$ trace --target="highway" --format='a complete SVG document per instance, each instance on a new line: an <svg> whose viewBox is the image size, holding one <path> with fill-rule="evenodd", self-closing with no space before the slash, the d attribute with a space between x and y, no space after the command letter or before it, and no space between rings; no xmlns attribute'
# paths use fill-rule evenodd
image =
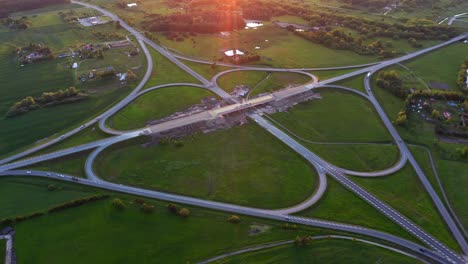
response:
<svg viewBox="0 0 468 264"><path fill-rule="evenodd" d="M384 124L387 128L399 147L401 155L405 155L413 167L421 182L433 201L439 213L442 217L454 237L460 246L464 254L468 256L468 245L463 235L458 228L452 217L449 213L440 199L419 165L410 151L387 116L372 92L371 87L371 78L372 74L385 67L384 65L374 66L373 71L366 76L364 82L365 88L369 96L370 101L371 101Z"/></svg>
<svg viewBox="0 0 468 264"><path fill-rule="evenodd" d="M133 138L137 137L142 135L143 130L134 131L124 134L88 143L53 152L49 153L10 163L2 165L0 165L0 171L5 171L27 166L41 162L49 160L55 159L66 156L76 153L92 149L103 146L107 146L113 144Z"/></svg>
<svg viewBox="0 0 468 264"><path fill-rule="evenodd" d="M0 160L0 165L4 164L28 155L52 145L77 133L81 131L83 128L88 127L99 121L102 118L106 116L112 115L116 109L119 109L127 104L133 100L135 95L142 89L151 76L153 68L153 63L151 55L146 47L144 42L139 39L137 39L146 57L148 65L146 72L141 81L137 86L130 94L117 104L113 107L104 113L80 126L69 131L60 136L38 146L36 146L20 153L11 156L4 159Z"/></svg>
<svg viewBox="0 0 468 264"><path fill-rule="evenodd" d="M287 134L276 127L258 114L249 114L250 118L299 154L317 168L322 170L342 184L351 191L370 204L397 224L401 226L416 237L439 253L451 263L464 263L463 259L450 249L418 227L407 218L399 213L394 209L378 199L374 196L352 181L332 165L323 160L315 154L297 142Z"/></svg>
<svg viewBox="0 0 468 264"><path fill-rule="evenodd" d="M105 120L147 91L139 92L151 76L153 63L146 44L158 51L172 62L199 80L203 84L182 84L208 89L222 98L230 100L230 95L216 85L216 78L209 81L179 61L175 55L151 41L113 14L99 7L77 1L73 2L99 11L119 22L126 29L136 37L144 52L148 62L148 69L138 86L125 98L103 114L79 127L68 132L57 138L46 143L0 161L0 175L25 175L47 177L62 180L71 181L71 175L64 178L58 178L51 172L33 171L29 174L25 170L13 171L8 171L43 161L57 158L87 150L95 149L86 162L86 166L92 170L93 161L100 151L113 144L143 135L159 132L212 118L240 107L244 109L252 108L258 105L249 101L239 104L234 104L220 110L203 112L189 117L177 119L133 131L116 131L105 127ZM276 211L245 207L141 189L102 181L95 175L87 179L82 179L78 183L101 188L175 202L266 218L363 234L382 239L403 246L427 257L442 263L463 263L462 258L411 222L405 217L369 193L349 179L344 173L354 173L341 170L323 160L257 114L250 114L251 118L283 142L292 148L317 168L323 175L327 173L353 192L376 208L385 215L414 235L435 251L433 252L411 242L377 231L356 226L319 220L286 215L287 211ZM408 60L461 40L467 38L468 34L464 34L446 42L397 58L374 64L366 64L364 68L319 82L314 77L314 82L273 93L266 100L273 100L287 98L315 88L327 86L335 82L363 74L368 74L365 79L365 87L367 95L362 94L373 104L382 120L395 140L402 157L398 166L402 166L407 158L415 169L418 176L433 200L437 208L465 254L468 254L468 247L465 240L419 166L372 93L370 83L370 78L375 72L388 66ZM99 121L101 129L116 136L27 159L9 163L14 160L44 148L79 132L83 128L91 125ZM302 71L311 69L286 69L251 67L240 68L228 71L221 74L238 70L258 70L274 72L295 72L311 75ZM151 88L155 89L172 86L176 86L180 84L168 84ZM359 66L343 66L329 69L345 68L354 68Z"/></svg>
<svg viewBox="0 0 468 264"><path fill-rule="evenodd" d="M211 201L185 196L171 194L155 191L142 189L113 183L102 181L97 182L87 179L79 179L79 181L73 181L73 176L70 175L58 176L53 172L31 170L29 175L23 170L18 171L6 171L0 172L0 176L22 176L27 175L33 177L43 177L72 182L88 186L124 193L182 204L186 204L216 210L269 219L274 220L323 228L360 234L380 239L403 247L415 253L426 257L439 263L463 263L461 262L448 262L445 258L422 246L410 241L394 236L390 234L371 229L358 226L323 220L308 218L276 214L261 209L241 206Z"/></svg>

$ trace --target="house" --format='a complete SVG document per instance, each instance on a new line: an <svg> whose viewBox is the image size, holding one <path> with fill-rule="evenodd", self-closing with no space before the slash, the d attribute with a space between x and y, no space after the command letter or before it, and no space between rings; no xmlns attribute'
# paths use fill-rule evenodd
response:
<svg viewBox="0 0 468 264"><path fill-rule="evenodd" d="M447 119L451 118L451 113L446 111L443 113L443 116Z"/></svg>
<svg viewBox="0 0 468 264"><path fill-rule="evenodd" d="M243 52L239 50L235 49L236 50L228 50L224 52L225 55L229 57L231 57L235 55L244 55L244 52Z"/></svg>

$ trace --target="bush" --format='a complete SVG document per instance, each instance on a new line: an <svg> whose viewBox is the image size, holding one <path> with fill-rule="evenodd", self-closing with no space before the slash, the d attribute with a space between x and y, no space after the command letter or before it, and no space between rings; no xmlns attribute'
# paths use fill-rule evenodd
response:
<svg viewBox="0 0 468 264"><path fill-rule="evenodd" d="M290 225L287 223L286 223L282 226L284 230L285 229L290 230L295 230L297 229L297 225L296 224L292 224Z"/></svg>
<svg viewBox="0 0 468 264"><path fill-rule="evenodd" d="M167 205L168 210L172 213L174 213L174 214L178 212L178 209L176 205L172 203L171 203Z"/></svg>
<svg viewBox="0 0 468 264"><path fill-rule="evenodd" d="M298 246L304 246L308 244L311 239L311 238L307 236L303 237L297 236L294 241L295 245Z"/></svg>
<svg viewBox="0 0 468 264"><path fill-rule="evenodd" d="M145 204L145 200L141 198L135 198L135 203L138 204L142 205Z"/></svg>
<svg viewBox="0 0 468 264"><path fill-rule="evenodd" d="M144 213L149 214L153 213L155 206L149 204L143 203L143 205L141 207L141 211Z"/></svg>
<svg viewBox="0 0 468 264"><path fill-rule="evenodd" d="M53 191L57 189L57 187L53 184L49 184L47 187L48 191Z"/></svg>
<svg viewBox="0 0 468 264"><path fill-rule="evenodd" d="M190 213L189 209L185 208L181 208L178 212L178 215L184 218L188 217L190 214Z"/></svg>
<svg viewBox="0 0 468 264"><path fill-rule="evenodd" d="M94 195L96 196L92 196L80 199L73 200L57 206L48 209L48 213L49 213L60 211L69 208L77 207L87 203L90 202L99 200L104 199L109 197L109 195Z"/></svg>
<svg viewBox="0 0 468 264"><path fill-rule="evenodd" d="M123 203L121 199L117 198L115 198L112 203L113 207L119 210L123 210L125 208L125 204Z"/></svg>
<svg viewBox="0 0 468 264"><path fill-rule="evenodd" d="M240 217L236 215L233 215L229 216L227 220L232 223L236 224L240 222Z"/></svg>

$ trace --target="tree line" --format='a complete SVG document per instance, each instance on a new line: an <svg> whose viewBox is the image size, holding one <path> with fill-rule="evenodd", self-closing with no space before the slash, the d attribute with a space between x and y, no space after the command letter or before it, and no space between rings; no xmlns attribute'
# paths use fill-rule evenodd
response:
<svg viewBox="0 0 468 264"><path fill-rule="evenodd" d="M46 214L47 213L51 213L61 211L65 209L77 207L91 202L106 199L110 196L106 194L98 194L100 195L95 195L83 198L77 199L60 204L50 208L46 211L33 212L26 215L19 215L14 217L10 217L4 218L0 220L0 225L9 225L20 222L26 220L38 217Z"/></svg>
<svg viewBox="0 0 468 264"><path fill-rule="evenodd" d="M23 16L20 18L16 19L9 17L2 20L2 24L11 29L19 29L23 30L27 29L31 26L31 22L28 18L27 16Z"/></svg>
<svg viewBox="0 0 468 264"><path fill-rule="evenodd" d="M165 15L156 14L150 15L149 14L150 20L142 23L142 26L147 29L154 32L169 31L205 33L218 33L222 31L230 31L243 29L246 25L241 14L237 12L224 11L214 10L216 11L208 10L204 11L200 10L195 10L190 13L177 13Z"/></svg>
<svg viewBox="0 0 468 264"><path fill-rule="evenodd" d="M44 92L41 96L37 97L28 96L13 105L6 114L6 117L12 117L24 114L31 111L38 109L42 107L46 107L66 103L70 103L83 100L88 98L87 94L81 92L77 88L73 87L69 87L69 88L55 92Z"/></svg>
<svg viewBox="0 0 468 264"><path fill-rule="evenodd" d="M368 44L363 43L365 39L363 37L355 38L350 34L346 34L342 29L336 29L329 31L325 29L321 29L314 31L305 32L301 32L295 31L295 28L288 27L288 29L292 31L297 35L318 44L321 44L329 48L341 50L347 50L352 51L360 55L376 55L382 58L391 58L396 56L399 54L397 51L388 49L382 42L378 40Z"/></svg>
<svg viewBox="0 0 468 264"><path fill-rule="evenodd" d="M266 2L258 0L243 0L238 3L242 8L244 18L250 19L267 20L271 20L272 17L286 15L291 15L298 16L309 22L309 25L316 27L334 27L338 26L345 27L358 32L362 35L368 38L379 37L387 37L397 39L406 39L413 38L417 40L431 39L432 40L445 40L456 36L460 34L460 29L443 25L439 25L430 21L422 19L403 19L399 22L388 23L383 20L372 20L360 17L353 16L336 12L335 13L313 10L305 5L294 5L287 3Z"/></svg>

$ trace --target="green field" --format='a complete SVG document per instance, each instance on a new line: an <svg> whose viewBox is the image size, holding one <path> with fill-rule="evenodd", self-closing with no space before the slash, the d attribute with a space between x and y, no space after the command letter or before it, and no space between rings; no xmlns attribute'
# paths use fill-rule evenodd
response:
<svg viewBox="0 0 468 264"><path fill-rule="evenodd" d="M250 96L254 96L261 93L270 92L288 87L290 85L294 86L306 83L311 81L311 78L305 75L296 73L292 73L274 72L272 73L260 71L238 71L234 72L228 73L218 79L218 86L228 92L232 92L237 85L246 85L251 89Z"/></svg>
<svg viewBox="0 0 468 264"><path fill-rule="evenodd" d="M300 142L306 147L323 159L336 166L347 169L357 171L376 171L385 169L390 167L397 162L400 156L398 148L394 145L347 145L322 145Z"/></svg>
<svg viewBox="0 0 468 264"><path fill-rule="evenodd" d="M229 67L217 65L205 64L188 61L183 60L181 59L180 61L204 77L208 80L210 80L218 73L227 70L234 69L231 67Z"/></svg>
<svg viewBox="0 0 468 264"><path fill-rule="evenodd" d="M316 90L323 98L298 104L287 112L272 114L272 118L302 138L312 141L335 142L387 142L391 141L390 135L382 124L374 110L373 106L357 95L345 92L321 89Z"/></svg>
<svg viewBox="0 0 468 264"><path fill-rule="evenodd" d="M280 72L276 73L272 73L271 76L266 79L262 82L257 84L259 86L253 86L254 90L251 91L249 95L250 97L263 93L269 93L292 86L296 86L304 84L313 81L310 77L302 74L294 73L285 73Z"/></svg>
<svg viewBox="0 0 468 264"><path fill-rule="evenodd" d="M350 51L336 50L330 49L301 38L288 31L270 23L266 23L265 26L261 27L256 30L242 30L234 32L228 37L222 37L212 34L199 34L195 37L190 38L195 40L195 46L190 39L179 42L167 40L164 36L158 34L159 39L163 45L174 49L185 55L203 58L210 60L214 57L219 58L223 56L221 50L236 48L256 53L262 56L262 60L256 63L260 65L271 65L275 67L295 68L312 67L339 66L361 64L376 61L376 57L370 56L360 56ZM254 47L261 47L256 51Z"/></svg>
<svg viewBox="0 0 468 264"><path fill-rule="evenodd" d="M358 70L359 69L344 69L340 70L333 70L315 71L307 71L315 75L319 78L319 82L320 81L328 79L351 72Z"/></svg>
<svg viewBox="0 0 468 264"><path fill-rule="evenodd" d="M350 264L354 263L358 264L367 263L420 263L419 261L391 251L374 246L348 240L328 239L311 240L310 245L299 247L292 245L287 245L259 251L247 253L214 262L214 263L233 264L250 263L267 264L278 263L289 264L312 263L324 263L331 264L346 263Z"/></svg>
<svg viewBox="0 0 468 264"><path fill-rule="evenodd" d="M363 187L378 198L385 202L407 217L426 231L453 249L458 249L458 245L453 239L450 233L446 227L443 221L439 216L437 211L430 197L420 182L417 176L410 166L406 165L403 169L389 176L376 178L361 178L355 177L354 180Z"/></svg>
<svg viewBox="0 0 468 264"><path fill-rule="evenodd" d="M467 205L468 198L468 194L465 189L468 183L467 170L468 172L468 164L463 162L459 162L440 159L436 161L436 166L441 181L443 185L451 205L465 229L468 229L468 203Z"/></svg>
<svg viewBox="0 0 468 264"><path fill-rule="evenodd" d="M334 84L343 86L357 90L362 92L366 92L364 86L364 75L358 75L360 76L353 77L349 79L347 79L334 83Z"/></svg>
<svg viewBox="0 0 468 264"><path fill-rule="evenodd" d="M78 185L41 178L11 177L2 177L0 180L0 191L1 195L0 204L1 211L0 212L0 219L8 217L13 217L19 215L26 215L34 212L47 210L46 209L65 202L71 200L96 194L99 190L83 187ZM59 188L53 191L48 191L47 187L49 184L53 184Z"/></svg>
<svg viewBox="0 0 468 264"><path fill-rule="evenodd" d="M426 83L433 82L444 83L449 85L451 90L458 90L456 83L457 74L460 69L460 66L468 55L468 45L461 43L456 43L454 44L427 54L405 63L405 66L409 67L417 76L423 79ZM443 67L438 67L438 65L443 65Z"/></svg>
<svg viewBox="0 0 468 264"><path fill-rule="evenodd" d="M161 84L176 83L199 83L199 81L174 64L165 57L151 47L148 47L153 60L153 69L151 77L145 85L144 88L150 88Z"/></svg>
<svg viewBox="0 0 468 264"><path fill-rule="evenodd" d="M201 99L211 96L214 96L210 91L195 87L187 87L182 86L178 87L172 87L164 88L149 92L138 98L110 118L108 122L111 127L120 130L129 130L144 127L148 121L159 119L165 117L178 111L182 111L195 104L201 103Z"/></svg>
<svg viewBox="0 0 468 264"><path fill-rule="evenodd" d="M280 208L294 205L303 201L314 192L315 174L312 168L295 153L261 128L252 124L206 134L199 134L181 139L183 146L179 147L172 144L158 145L150 147L142 147L135 143L122 145L116 145L105 151L98 156L95 164L95 168L98 175L106 180L154 189L243 205L266 208Z"/></svg>
<svg viewBox="0 0 468 264"><path fill-rule="evenodd" d="M32 25L29 29L21 31L10 31L0 26L0 77L2 84L0 91L0 143L0 155L4 155L18 149L22 149L42 139L49 137L83 121L103 110L121 98L130 91L130 85L117 87L113 81L91 82L82 84L75 82L74 74L66 65L70 64L70 59L60 59L28 65L21 67L12 52L15 46L24 46L32 42L45 44L51 48L53 52L57 54L77 45L87 43L94 43L103 42L93 35L93 31L107 32L117 30L111 25L101 25L91 30L65 23L61 19L57 11L52 11L47 13L35 15L30 17ZM84 101L67 105L60 105L33 111L24 115L11 118L4 117L4 115L15 102L27 96L39 96L43 92L54 91L67 88L74 85L79 88L89 92L90 98ZM113 61L112 56L104 59L103 63L108 60L117 68L121 67ZM136 63L140 65L145 59L140 54ZM86 12L87 9L77 9L81 12Z"/></svg>
<svg viewBox="0 0 468 264"><path fill-rule="evenodd" d="M228 92L232 92L237 85L245 85L251 88L255 87L258 84L264 80L269 74L268 72L258 71L236 71L231 73L225 74L218 78L217 83L219 87Z"/></svg>
<svg viewBox="0 0 468 264"><path fill-rule="evenodd" d="M46 161L32 165L27 167L28 169L37 170L48 171L66 174L85 178L86 176L84 168L86 160L90 152L86 151L87 152L82 152L71 155L57 159Z"/></svg>
<svg viewBox="0 0 468 264"><path fill-rule="evenodd" d="M147 203L156 206L154 213L149 215L142 214L131 196L118 195L127 206L123 211L118 211L110 205L114 195L109 199L83 205L79 207L45 215L37 218L26 220L15 225L15 248L22 261L38 263L81 263L85 262L114 263L128 263L129 259L141 263L147 263L156 258L164 263L194 262L209 258L216 255L255 245L281 240L292 239L298 235L325 235L337 233L329 230L312 228L300 228L296 230L285 230L280 223L243 216L241 216L241 223L234 225L226 221L228 214L198 208L188 207L192 214L186 219L170 214L165 207L167 203L153 200L145 199ZM38 178L9 177L0 179L2 194L1 202L6 210L2 211L0 218L26 214L45 210L66 201L104 192L99 190L73 184ZM266 231L253 235L248 231L254 226L263 226ZM60 188L54 191L47 191L47 185L52 183ZM351 257L358 257L361 255L349 253ZM116 236L123 239L108 239Z"/></svg>
<svg viewBox="0 0 468 264"><path fill-rule="evenodd" d="M396 235L410 240L417 241L410 234L387 218L363 200L348 190L330 176L327 176L328 182L327 191L318 203L307 209L298 213L298 215L327 220L364 226Z"/></svg>
<svg viewBox="0 0 468 264"><path fill-rule="evenodd" d="M38 155L55 151L79 145L91 142L111 136L101 131L97 123L86 128L70 137L48 147L31 155Z"/></svg>

